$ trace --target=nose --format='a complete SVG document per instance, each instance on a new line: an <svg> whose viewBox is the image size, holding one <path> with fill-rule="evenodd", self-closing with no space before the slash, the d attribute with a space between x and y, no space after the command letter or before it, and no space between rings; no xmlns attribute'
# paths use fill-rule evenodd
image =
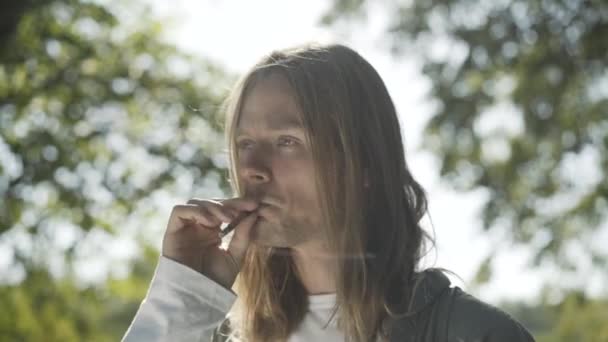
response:
<svg viewBox="0 0 608 342"><path fill-rule="evenodd" d="M262 158L253 158L251 157L246 160L242 160L239 168L242 179L247 183L251 185L261 184L269 182L271 178L271 173L269 168L265 164Z"/></svg>

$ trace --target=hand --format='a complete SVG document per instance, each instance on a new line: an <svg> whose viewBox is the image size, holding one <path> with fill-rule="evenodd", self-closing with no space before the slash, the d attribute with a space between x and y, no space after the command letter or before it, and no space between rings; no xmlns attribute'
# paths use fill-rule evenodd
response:
<svg viewBox="0 0 608 342"><path fill-rule="evenodd" d="M211 200L191 199L184 205L177 205L173 207L163 240L162 249L162 255L189 267L199 272L230 290L239 271L250 241L250 231L257 219L256 210L259 204L255 200L240 198L234 198L220 201ZM227 251L220 248L221 240L219 236L221 224L230 222L242 212L250 212L236 227Z"/></svg>

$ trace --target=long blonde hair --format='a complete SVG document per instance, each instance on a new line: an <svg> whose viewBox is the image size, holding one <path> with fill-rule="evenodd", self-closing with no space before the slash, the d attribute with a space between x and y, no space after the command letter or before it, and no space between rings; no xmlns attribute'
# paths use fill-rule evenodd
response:
<svg viewBox="0 0 608 342"><path fill-rule="evenodd" d="M336 303L335 312L338 324L349 341L372 341L388 335L384 322L390 317L407 312L413 290L413 280L427 235L418 223L427 209L426 197L422 188L413 178L407 167L397 114L391 98L380 76L368 62L352 49L341 45L307 46L273 52L261 60L241 79L228 100L226 134L231 155L231 176L236 193L240 194L241 188L238 183L234 131L239 119L243 98L259 79L275 73L286 76L302 113L302 120L312 145L322 212L329 246L341 255L355 257L337 258ZM303 320L308 308L308 296L297 276L296 268L287 250L251 246L248 251L234 288L238 295L237 302L229 314L233 339L247 341L285 341Z"/></svg>

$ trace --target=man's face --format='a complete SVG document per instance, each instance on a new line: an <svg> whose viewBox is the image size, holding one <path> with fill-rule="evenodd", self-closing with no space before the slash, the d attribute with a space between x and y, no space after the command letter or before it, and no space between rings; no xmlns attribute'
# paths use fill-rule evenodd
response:
<svg viewBox="0 0 608 342"><path fill-rule="evenodd" d="M305 131L300 122L300 112L287 80L282 75L274 74L260 79L245 97L235 136L238 157L237 162L238 175L246 197L254 197L260 201L259 218L252 231L252 238L255 243L265 246L284 247L296 247L310 241L317 240L321 237L320 210L317 202L313 156Z"/></svg>

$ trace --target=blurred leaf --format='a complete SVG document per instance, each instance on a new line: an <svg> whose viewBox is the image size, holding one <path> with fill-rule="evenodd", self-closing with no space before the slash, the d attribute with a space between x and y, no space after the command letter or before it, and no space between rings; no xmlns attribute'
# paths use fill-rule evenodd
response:
<svg viewBox="0 0 608 342"><path fill-rule="evenodd" d="M605 299L589 299L570 290L565 276L577 276L577 286L587 286L583 280L598 272L604 285L608 284L606 241L600 241L608 228L608 59L608 8L608 2L596 0L559 1L531 0L512 0L492 2L430 0L426 1L386 1L376 8L389 19L385 30L391 51L396 57L409 53L423 60L423 72L431 83L430 97L435 109L426 126L423 147L435 154L440 162L440 176L462 192L482 188L488 195L481 214L484 230L507 230L506 239L493 248L508 248L509 242L522 243L534 251L533 267L556 266L559 281L547 285L563 300L556 306L544 303L534 308L523 308L518 317L535 333L539 341L608 341L608 304ZM372 1L335 1L322 22L328 25L361 22ZM480 266L474 280L478 285L488 281L494 272L491 254Z"/></svg>
<svg viewBox="0 0 608 342"><path fill-rule="evenodd" d="M547 259L565 270L573 268L572 259L566 249L574 243L582 245L597 268L608 264L608 255L602 243L588 245L600 227L608 227L608 186L607 179L608 160L608 40L602 39L608 31L608 2L591 0L569 1L514 0L497 2L483 2L430 0L426 1L387 1L375 9L384 12L388 20L385 37L390 41L391 51L397 56L407 53L420 57L424 62L423 71L432 84L430 95L436 108L427 124L423 147L435 153L440 162L440 175L457 189L464 191L482 188L489 193L482 214L484 229L508 228L512 242L525 243L536 250L535 266ZM372 1L347 1L335 0L324 18L326 24L357 21L369 7Z"/></svg>
<svg viewBox="0 0 608 342"><path fill-rule="evenodd" d="M482 285L488 282L491 278L493 273L492 270L492 263L494 255L491 254L484 259L478 268L476 273L473 279L473 285L478 286Z"/></svg>
<svg viewBox="0 0 608 342"><path fill-rule="evenodd" d="M158 257L158 251L141 242L136 246L144 252L133 251L132 264L115 268L132 272L126 277L112 267L109 280L86 285L77 275L77 265L117 250L116 240L135 225L139 231L130 235L141 236L143 231L155 231L148 225L160 207L159 198L205 196L209 188L228 189L224 175L220 104L233 79L208 61L187 55L161 39L162 23L153 20L144 4L136 1L104 2L77 0L3 2L0 7L0 95L0 246L13 262L0 272L0 337L12 341L117 341L125 331L145 293ZM125 13L138 21L124 20Z"/></svg>

